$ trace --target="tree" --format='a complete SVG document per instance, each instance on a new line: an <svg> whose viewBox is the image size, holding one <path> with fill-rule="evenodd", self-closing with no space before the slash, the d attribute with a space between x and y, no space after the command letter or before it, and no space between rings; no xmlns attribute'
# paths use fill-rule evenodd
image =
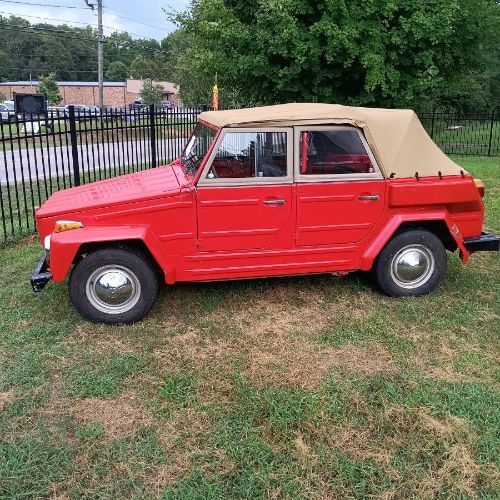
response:
<svg viewBox="0 0 500 500"><path fill-rule="evenodd" d="M153 82L151 79L147 79L143 82L143 86L140 93L141 98L143 103L147 105L151 105L160 106L162 102L164 91L162 86Z"/></svg>
<svg viewBox="0 0 500 500"><path fill-rule="evenodd" d="M132 62L130 66L130 74L132 78L137 79L152 79L153 77L154 69L150 61L143 56L139 54Z"/></svg>
<svg viewBox="0 0 500 500"><path fill-rule="evenodd" d="M264 104L295 101L339 102L343 104L394 107L435 105L479 107L491 103L491 77L487 70L498 60L500 24L500 8L497 0L434 0L430 2L410 0L372 1L350 0L281 0L249 2L245 0L193 0L191 10L171 17L179 26L187 43L187 48L178 59L175 78L180 86L183 102L193 102L195 97L209 96L215 73L219 76L221 97L230 89L241 105L252 103Z"/></svg>
<svg viewBox="0 0 500 500"><path fill-rule="evenodd" d="M132 62L130 66L130 77L138 79L150 79L159 81L164 80L168 77L168 74L166 62L163 56L159 52L150 58L147 58L141 55L137 56Z"/></svg>
<svg viewBox="0 0 500 500"><path fill-rule="evenodd" d="M97 31L90 26L80 28L64 25L53 25L44 23L30 24L27 20L16 16L6 17L0 16L0 81L37 79L40 74L44 75L52 71L59 80L78 81L95 81L97 77ZM107 65L119 60L128 67L139 54L152 61L159 67L164 68L166 62L159 41L151 39L135 40L128 33L116 32L107 37L104 46L104 59ZM47 30L57 30L57 36L52 32Z"/></svg>
<svg viewBox="0 0 500 500"><path fill-rule="evenodd" d="M6 99L6 97L4 93L0 92L0 103L4 102Z"/></svg>
<svg viewBox="0 0 500 500"><path fill-rule="evenodd" d="M105 76L108 81L124 81L127 79L129 71L127 65L120 61L114 61L109 65Z"/></svg>
<svg viewBox="0 0 500 500"><path fill-rule="evenodd" d="M62 97L59 92L54 72L47 75L39 77L38 93L43 94L46 98L50 105L57 105L62 101Z"/></svg>

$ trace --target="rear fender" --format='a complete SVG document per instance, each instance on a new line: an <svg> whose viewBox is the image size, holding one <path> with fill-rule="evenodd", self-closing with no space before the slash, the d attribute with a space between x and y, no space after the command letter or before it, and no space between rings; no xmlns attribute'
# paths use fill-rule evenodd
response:
<svg viewBox="0 0 500 500"><path fill-rule="evenodd" d="M384 228L382 229L364 252L361 259L361 270L371 270L374 261L380 252L392 237L400 226L406 222L444 221L451 235L457 244L460 251L460 257L464 263L467 263L469 258L469 252L464 245L464 241L457 227L450 217L446 210L440 210L424 213L407 213L394 215L388 222Z"/></svg>
<svg viewBox="0 0 500 500"><path fill-rule="evenodd" d="M113 243L125 242L128 240L138 240L143 241L153 257L165 274L165 282L170 283L175 282L175 269L165 257L158 244L151 234L148 228L140 226L114 226L110 227L106 226L90 226L82 228L58 233L52 233L50 249L50 267L53 281L57 282L65 279L80 249L84 244Z"/></svg>

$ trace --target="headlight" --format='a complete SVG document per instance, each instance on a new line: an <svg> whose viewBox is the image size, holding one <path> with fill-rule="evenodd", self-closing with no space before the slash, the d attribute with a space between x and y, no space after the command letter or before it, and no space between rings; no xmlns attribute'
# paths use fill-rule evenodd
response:
<svg viewBox="0 0 500 500"><path fill-rule="evenodd" d="M49 235L44 238L44 248L46 261L49 262L50 260L50 249L51 235Z"/></svg>
<svg viewBox="0 0 500 500"><path fill-rule="evenodd" d="M82 228L84 227L83 223L76 221L72 221L60 220L58 221L57 221L54 228L54 232L56 233L77 229Z"/></svg>

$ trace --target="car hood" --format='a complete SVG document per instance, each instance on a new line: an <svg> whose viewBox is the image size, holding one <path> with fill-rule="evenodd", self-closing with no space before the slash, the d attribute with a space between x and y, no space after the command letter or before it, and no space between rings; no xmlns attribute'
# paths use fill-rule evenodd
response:
<svg viewBox="0 0 500 500"><path fill-rule="evenodd" d="M56 192L45 202L37 212L37 218L42 218L88 210L96 208L111 206L178 194L181 186L171 165L166 166L126 175Z"/></svg>

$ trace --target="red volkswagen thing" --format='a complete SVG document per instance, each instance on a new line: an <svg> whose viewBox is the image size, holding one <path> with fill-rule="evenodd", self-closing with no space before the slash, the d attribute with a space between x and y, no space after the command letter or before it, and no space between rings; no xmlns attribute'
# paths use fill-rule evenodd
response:
<svg viewBox="0 0 500 500"><path fill-rule="evenodd" d="M499 250L499 237L482 231L484 186L445 155L430 139L413 111L359 108L336 105L302 103L202 113L180 159L168 165L55 193L37 212L37 226L45 251L31 279L34 291L41 291L48 281L60 282L68 278L70 298L79 312L89 320L111 324L128 323L141 319L155 302L160 282L224 280L319 273L342 273L373 270L379 287L390 296L421 296L434 290L446 274L447 252L458 251L465 264L473 251Z"/></svg>

